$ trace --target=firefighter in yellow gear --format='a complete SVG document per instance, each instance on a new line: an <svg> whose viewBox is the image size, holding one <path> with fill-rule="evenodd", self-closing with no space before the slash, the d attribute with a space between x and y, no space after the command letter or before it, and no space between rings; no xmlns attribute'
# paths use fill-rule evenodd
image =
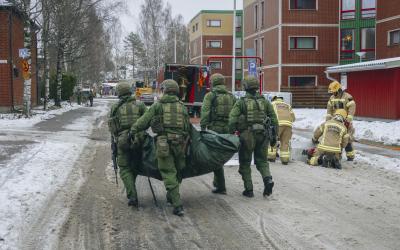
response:
<svg viewBox="0 0 400 250"><path fill-rule="evenodd" d="M356 110L356 104L352 96L348 93L343 90L341 84L335 81L330 84L328 88L328 92L332 94L328 102L327 107L327 114L326 121L330 120L333 116L336 110L340 109L344 109L347 113L347 117L345 123L348 130L349 137L349 143L345 147L346 154L348 162L354 160L355 156L355 151L353 147L354 137L355 130L352 123Z"/></svg>
<svg viewBox="0 0 400 250"><path fill-rule="evenodd" d="M325 160L329 159L334 162L333 167L340 169L341 167L340 161L343 148L345 148L349 141L349 135L346 126L344 125L347 115L347 111L343 109L339 109L335 111L333 118L325 122L318 127L315 131L312 139L313 143L318 143L317 147L314 153L307 163L314 166L321 165L326 166Z"/></svg>
<svg viewBox="0 0 400 250"><path fill-rule="evenodd" d="M275 96L271 99L273 108L278 119L279 127L278 139L280 143L280 148L279 153L282 164L287 165L290 159L290 142L292 135L292 125L295 120L295 115L290 104L285 103L282 96ZM270 145L268 148L268 160L272 162L276 161L277 153L277 146L271 147Z"/></svg>

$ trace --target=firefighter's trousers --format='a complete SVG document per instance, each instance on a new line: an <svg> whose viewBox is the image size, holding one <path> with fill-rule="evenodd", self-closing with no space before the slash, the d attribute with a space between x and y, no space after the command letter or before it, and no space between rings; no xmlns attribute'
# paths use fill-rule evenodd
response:
<svg viewBox="0 0 400 250"><path fill-rule="evenodd" d="M288 126L279 126L279 130L278 139L280 143L279 153L281 162L284 163L288 163L290 160L290 142L292 135L292 127ZM275 146L273 147L269 146L268 149L268 159L271 160L275 160L277 155L277 147Z"/></svg>

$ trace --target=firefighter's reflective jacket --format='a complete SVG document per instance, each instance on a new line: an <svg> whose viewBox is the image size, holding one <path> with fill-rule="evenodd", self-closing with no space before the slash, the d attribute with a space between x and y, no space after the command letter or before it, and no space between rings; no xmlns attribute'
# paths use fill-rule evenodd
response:
<svg viewBox="0 0 400 250"><path fill-rule="evenodd" d="M329 100L327 106L327 120L329 120L334 116L334 112L338 109L344 109L346 110L348 115L347 119L352 121L356 111L356 104L352 96L348 93L344 91L338 96L336 96L332 95Z"/></svg>
<svg viewBox="0 0 400 250"><path fill-rule="evenodd" d="M282 100L278 98L274 101L272 103L275 113L277 116L279 124L279 126L287 126L292 127L292 124L295 120L295 115L292 109L291 105L290 105L286 103Z"/></svg>
<svg viewBox="0 0 400 250"><path fill-rule="evenodd" d="M349 140L349 136L347 132L347 129L343 123L343 122L339 121L334 118L320 125L314 132L313 141L319 141L317 148L322 151L334 153L341 153L343 148L347 145Z"/></svg>

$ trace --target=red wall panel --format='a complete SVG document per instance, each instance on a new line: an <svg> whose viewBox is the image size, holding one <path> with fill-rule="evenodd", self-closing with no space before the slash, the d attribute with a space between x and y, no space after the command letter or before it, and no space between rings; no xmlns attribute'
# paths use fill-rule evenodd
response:
<svg viewBox="0 0 400 250"><path fill-rule="evenodd" d="M400 119L400 98L399 94L400 86L399 88L400 80L400 69L389 69L387 70L378 70L372 71L352 72L348 73L348 91L355 99L357 105L356 116L379 118L390 119Z"/></svg>

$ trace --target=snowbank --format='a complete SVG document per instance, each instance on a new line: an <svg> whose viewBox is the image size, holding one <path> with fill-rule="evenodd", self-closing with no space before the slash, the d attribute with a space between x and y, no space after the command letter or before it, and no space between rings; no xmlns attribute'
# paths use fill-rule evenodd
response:
<svg viewBox="0 0 400 250"><path fill-rule="evenodd" d="M50 107L50 110L46 111L38 108L32 110L33 115L29 118L24 118L21 114L17 113L12 113L0 114L0 128L24 128L31 127L40 122L44 120L50 119L57 115L59 115L72 110L82 107L76 104L70 104L66 102L61 103L61 108L57 108L53 106Z"/></svg>
<svg viewBox="0 0 400 250"><path fill-rule="evenodd" d="M357 140L363 139L372 141L381 142L387 145L400 145L400 121L389 122L379 121L359 121L355 120L354 125L356 129L355 136ZM325 121L326 109L294 109L296 116L296 120L294 124L294 128L301 129L311 130L315 129L318 125Z"/></svg>

